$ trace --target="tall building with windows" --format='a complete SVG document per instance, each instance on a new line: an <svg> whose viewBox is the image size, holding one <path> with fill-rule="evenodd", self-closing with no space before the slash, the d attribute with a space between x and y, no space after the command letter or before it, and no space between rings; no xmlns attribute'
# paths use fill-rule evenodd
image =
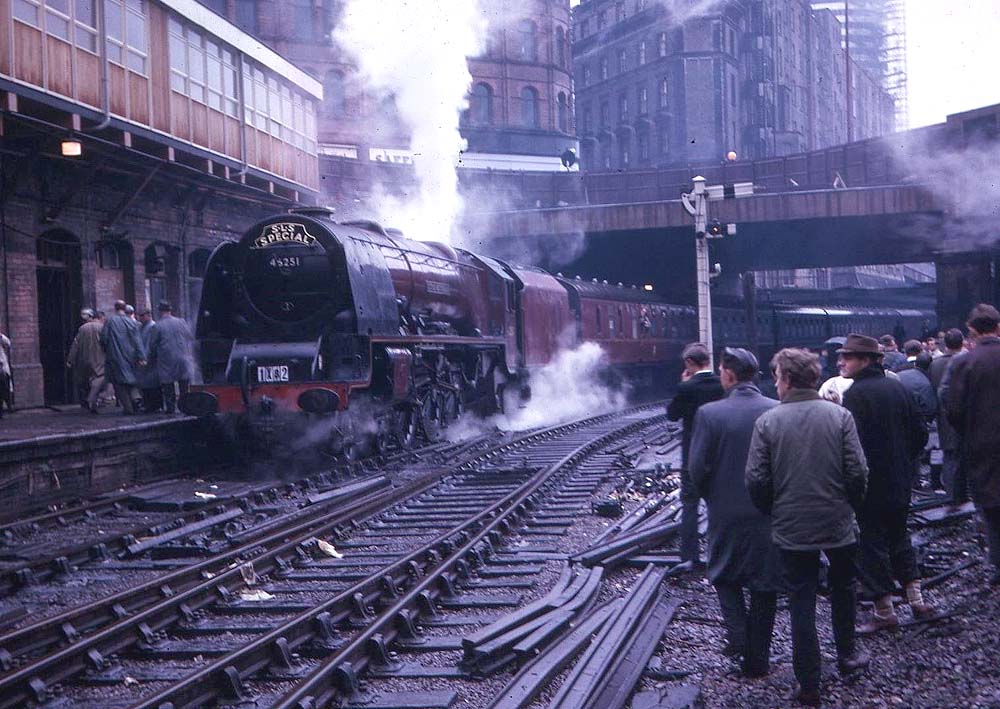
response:
<svg viewBox="0 0 1000 709"><path fill-rule="evenodd" d="M908 111L906 57L906 26L905 0L812 0L811 4L814 10L827 10L834 14L840 25L843 46L849 49L852 60L878 81L893 98L895 113L895 126L897 130L905 130L908 126Z"/></svg>
<svg viewBox="0 0 1000 709"><path fill-rule="evenodd" d="M734 0L715 6L710 14L676 15L690 6L683 3L666 4L647 0L584 0L573 9L573 50L578 132L584 169L596 170L645 168L707 160L724 160L730 150L747 159L795 153L847 141L846 59L839 41L840 31L833 13L814 11L807 0ZM876 80L859 67L855 72L855 140L891 131L891 100Z"/></svg>
<svg viewBox="0 0 1000 709"><path fill-rule="evenodd" d="M463 167L547 171L561 170L560 154L568 148L576 148L572 99L569 0L533 0L519 4L520 14L513 17L505 0L494 0L496 8L487 7L489 18L503 18L490 23L488 47L482 56L468 58L473 81L469 97L470 108L461 119L461 130L470 147L462 157ZM390 183L409 179L405 171L392 168L411 163L407 129L395 116L392 97L373 94L355 80L353 68L332 38L344 6L343 0L199 0L204 5L226 17L322 82L325 94L318 116L319 148L324 187L334 203L349 202L363 196L372 182Z"/></svg>

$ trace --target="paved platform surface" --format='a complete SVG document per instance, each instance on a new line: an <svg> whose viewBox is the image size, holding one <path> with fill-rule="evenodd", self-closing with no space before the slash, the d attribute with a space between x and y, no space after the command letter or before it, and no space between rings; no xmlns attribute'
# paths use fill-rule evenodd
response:
<svg viewBox="0 0 1000 709"><path fill-rule="evenodd" d="M98 415L87 412L75 405L52 408L43 408L20 410L11 413L5 412L0 424L0 445L49 437L98 435L123 429L145 428L149 423L183 420L188 417L181 415L153 414L125 415L120 407L107 407L100 409Z"/></svg>

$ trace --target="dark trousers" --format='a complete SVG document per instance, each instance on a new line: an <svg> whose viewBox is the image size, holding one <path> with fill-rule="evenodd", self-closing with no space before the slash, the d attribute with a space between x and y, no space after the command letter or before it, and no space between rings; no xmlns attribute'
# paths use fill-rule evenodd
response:
<svg viewBox="0 0 1000 709"><path fill-rule="evenodd" d="M876 598L891 594L895 587L894 580L904 586L919 577L914 551L907 526L908 508L903 507L898 509L866 510L859 516L859 525L861 530L859 564L859 576L865 589Z"/></svg>
<svg viewBox="0 0 1000 709"><path fill-rule="evenodd" d="M163 407L163 403L164 399L161 387L158 385L154 387L142 388L141 390L142 394L144 411L148 413L160 412Z"/></svg>
<svg viewBox="0 0 1000 709"><path fill-rule="evenodd" d="M161 384L164 406L166 413L174 413L176 409L177 394L175 391L175 382L170 382ZM180 396L184 396L189 390L189 380L178 380L176 383L179 390Z"/></svg>
<svg viewBox="0 0 1000 709"><path fill-rule="evenodd" d="M138 388L133 385L112 382L116 398L126 414L132 414L136 413L135 406L135 402L139 400Z"/></svg>
<svg viewBox="0 0 1000 709"><path fill-rule="evenodd" d="M942 482L946 491L955 504L961 504L969 499L967 478L965 471L965 467L962 463L961 455L958 450L943 450Z"/></svg>
<svg viewBox="0 0 1000 709"><path fill-rule="evenodd" d="M691 479L686 464L681 469L681 487L680 491L681 509L681 520L679 546L681 560L696 563L700 562L699 535L699 509L700 497Z"/></svg>
<svg viewBox="0 0 1000 709"><path fill-rule="evenodd" d="M769 653L775 617L777 594L772 592L750 592L750 603L747 609L743 586L716 581L715 586L727 632L728 641L730 645L740 650L743 671L748 674L765 674L769 668Z"/></svg>
<svg viewBox="0 0 1000 709"><path fill-rule="evenodd" d="M795 676L802 688L809 690L819 690L821 671L820 649L816 627L816 596L820 563L819 551L795 551L782 549L780 551L787 582L793 649L793 665ZM855 557L857 545L852 545L822 550L829 563L828 579L832 614L832 626L838 658L847 658L855 652L856 574Z"/></svg>
<svg viewBox="0 0 1000 709"><path fill-rule="evenodd" d="M987 507L980 510L987 527L987 534L989 558L990 562L994 566L994 571L1000 573L1000 507Z"/></svg>

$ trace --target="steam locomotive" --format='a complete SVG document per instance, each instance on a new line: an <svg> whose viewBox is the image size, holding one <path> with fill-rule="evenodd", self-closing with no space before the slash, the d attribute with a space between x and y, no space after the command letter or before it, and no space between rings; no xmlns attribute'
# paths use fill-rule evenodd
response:
<svg viewBox="0 0 1000 709"><path fill-rule="evenodd" d="M204 282L196 331L202 384L193 386L179 404L185 413L199 416L218 415L235 420L247 439L265 447L286 442L293 432L323 422L320 444L336 454L358 455L373 447L411 446L419 439L434 439L467 408L483 415L502 410L510 396L526 394L532 373L553 360L561 349L590 341L602 346L609 370L642 386L675 380L682 346L698 337L695 310L667 303L650 291L553 275L537 268L514 265L439 243L413 241L374 222L334 222L328 210L303 209L270 218L252 227L238 242L224 242L211 255ZM890 331L901 320L911 327L927 315L918 311L834 311L774 308L758 311L756 329L763 355L790 343L819 348L832 333ZM715 310L716 340L729 345L746 345L748 328L743 310Z"/></svg>

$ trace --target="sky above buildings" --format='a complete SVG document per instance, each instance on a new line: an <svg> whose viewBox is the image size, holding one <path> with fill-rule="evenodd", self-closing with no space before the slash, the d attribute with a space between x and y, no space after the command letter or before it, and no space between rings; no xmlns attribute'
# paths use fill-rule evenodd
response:
<svg viewBox="0 0 1000 709"><path fill-rule="evenodd" d="M1000 103L1000 0L907 0L907 25L909 116L912 127L942 122L948 114Z"/></svg>

